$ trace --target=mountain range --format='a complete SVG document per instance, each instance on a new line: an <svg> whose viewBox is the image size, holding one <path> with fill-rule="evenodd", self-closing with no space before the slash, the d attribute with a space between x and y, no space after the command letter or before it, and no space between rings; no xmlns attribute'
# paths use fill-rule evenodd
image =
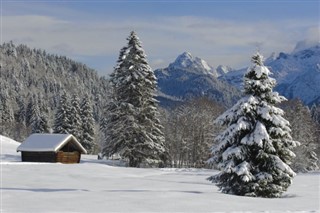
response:
<svg viewBox="0 0 320 213"><path fill-rule="evenodd" d="M215 69L202 59L192 56L189 52L184 52L176 58L174 62L169 64L168 68L159 69L155 70L155 74L158 80L158 87L159 91L158 98L163 106L167 106L179 101L185 101L193 98L206 97L221 103L226 106L231 106L241 95L240 91L226 82L219 80L218 77L228 72L228 68L220 66L219 69Z"/></svg>
<svg viewBox="0 0 320 213"><path fill-rule="evenodd" d="M109 92L108 83L106 77L99 77L96 71L81 63L73 61L63 56L57 56L48 54L43 50L36 50L23 45L16 46L12 43L5 43L0 46L0 53L1 57L0 64L1 78L0 83L1 91L0 95L2 99L9 96L14 110L18 110L18 102L22 101L26 103L33 94L44 97L52 110L56 107L58 101L57 98L64 89L69 93L78 94L80 98L85 94L91 94L94 102L96 119L99 120L100 111L105 101L103 97ZM190 53L184 52L165 68L155 70L155 74L158 80L158 99L163 107L175 105L190 99L200 97L207 97L223 104L224 106L229 107L237 101L241 95L241 86L243 76L247 68L237 70L227 66L220 65L215 68L202 59L194 56ZM273 54L265 60L265 65L268 66L273 73L272 77L278 81L275 90L289 99L298 98L308 105L315 103L320 104L320 43L306 47L303 43L299 43L293 52L289 53L285 53Z"/></svg>
<svg viewBox="0 0 320 213"><path fill-rule="evenodd" d="M265 60L265 65L270 69L273 74L270 76L277 80L277 85L275 89L277 91L282 95L289 99L299 98L307 105L311 105L314 103L320 104L320 45L319 43L311 47L303 48L298 42L297 46L292 53L285 53L281 52L277 55L273 53L272 55ZM242 88L242 78L247 69L247 68L237 70L232 70L223 75L219 76L219 79L225 81L234 86L240 89Z"/></svg>
<svg viewBox="0 0 320 213"><path fill-rule="evenodd" d="M159 98L163 105L177 101L181 101L196 97L200 97L204 96L224 104L226 106L232 105L241 95L243 77L248 68L239 69L237 70L227 66L220 65L215 68L202 59L191 55L192 53L184 52L176 58L174 62L170 63L168 67L154 71L158 79L159 94ZM316 44L310 47L305 47L299 42L292 53L287 53L281 52L278 54L273 53L271 56L265 59L265 65L274 73L270 76L278 81L275 90L289 99L299 98L307 105L320 104L320 45Z"/></svg>

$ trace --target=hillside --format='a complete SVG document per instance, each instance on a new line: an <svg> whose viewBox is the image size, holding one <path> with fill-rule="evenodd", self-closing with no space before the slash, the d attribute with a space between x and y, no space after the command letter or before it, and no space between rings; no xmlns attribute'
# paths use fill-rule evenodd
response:
<svg viewBox="0 0 320 213"><path fill-rule="evenodd" d="M0 135L1 151L1 153L0 158L1 162L8 162L19 161L21 160L20 157L16 151L16 149L19 145L20 143L10 138Z"/></svg>
<svg viewBox="0 0 320 213"><path fill-rule="evenodd" d="M101 114L102 107L107 98L106 96L109 90L107 80L103 77L99 77L96 71L79 62L76 62L63 56L48 54L43 50L32 49L24 45L15 46L11 41L10 43L5 43L0 46L0 72L1 76L0 83L0 101L2 106L10 109L8 113L12 117L6 118L10 124L1 128L2 132L7 132L7 135L16 136L17 139L21 139L28 134L23 132L18 136L9 129L11 124L16 121L22 125L25 121L25 113L27 106L31 101L40 103L47 109L51 125L56 108L59 103L60 95L65 91L69 97L76 94L79 98L83 98L85 94L88 94L93 104L94 116L97 121Z"/></svg>
<svg viewBox="0 0 320 213"><path fill-rule="evenodd" d="M99 77L96 71L87 67L86 65L69 59L64 56L59 56L46 53L44 50L32 49L24 45L20 45L16 46L12 43L5 43L0 46L0 53L1 59L0 63L1 79L1 96L9 96L13 99L26 98L35 94L39 95L47 100L52 108L56 107L57 103L56 97L60 95L62 91L72 94L76 94L80 97L87 93L91 95L94 101L102 97L101 96L105 95L108 86L105 78Z"/></svg>

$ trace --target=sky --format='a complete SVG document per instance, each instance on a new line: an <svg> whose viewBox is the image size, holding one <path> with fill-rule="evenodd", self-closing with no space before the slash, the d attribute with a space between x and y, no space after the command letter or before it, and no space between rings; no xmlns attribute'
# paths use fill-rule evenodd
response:
<svg viewBox="0 0 320 213"><path fill-rule="evenodd" d="M32 48L39 48L53 54L64 55L70 58L86 64L90 67L96 69L100 75L108 75L112 72L115 65L121 48L127 44L127 38L132 30L136 31L141 41L150 65L154 69L167 67L180 54L186 51L207 61L211 66L216 67L221 64L238 69L249 65L251 55L258 50L267 58L273 52L291 52L299 41L320 42L320 0L314 0L171 0L80 0L1 0L1 43L12 41L16 44L25 44Z"/></svg>

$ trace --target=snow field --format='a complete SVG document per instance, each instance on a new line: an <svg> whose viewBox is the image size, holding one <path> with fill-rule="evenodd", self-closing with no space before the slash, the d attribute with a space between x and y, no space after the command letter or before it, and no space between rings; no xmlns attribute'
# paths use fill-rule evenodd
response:
<svg viewBox="0 0 320 213"><path fill-rule="evenodd" d="M299 174L295 177L292 185L282 198L275 199L255 198L235 196L220 193L216 187L205 179L216 171L203 169L177 169L173 168L155 169L141 169L112 166L112 161L96 161L96 156L82 155L82 160L80 164L68 164L34 163L20 162L20 153L14 152L18 144L1 136L1 207L0 212L30 212L34 213L41 212L278 212L319 212L319 173Z"/></svg>

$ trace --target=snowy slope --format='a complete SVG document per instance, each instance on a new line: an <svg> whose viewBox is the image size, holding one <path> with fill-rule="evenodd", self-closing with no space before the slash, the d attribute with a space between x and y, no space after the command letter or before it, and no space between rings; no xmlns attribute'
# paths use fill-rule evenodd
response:
<svg viewBox="0 0 320 213"><path fill-rule="evenodd" d="M53 212L180 212L275 212L319 212L319 173L301 174L296 177L288 192L278 199L266 199L235 196L220 193L215 186L205 179L212 174L216 171L200 169L176 169L172 168L156 169L143 169L116 167L104 161L97 161L95 156L84 155L80 164L29 163L25 162L15 162L16 159L20 159L20 154L14 151L19 144L1 136L2 151L3 157L1 163L2 180L1 185L1 199L0 212L30 212L34 213Z"/></svg>
<svg viewBox="0 0 320 213"><path fill-rule="evenodd" d="M20 156L18 152L17 154L16 148L21 144L7 137L0 135L0 150L1 156L0 158L1 162L7 162L16 161L20 161Z"/></svg>
<svg viewBox="0 0 320 213"><path fill-rule="evenodd" d="M273 54L265 60L265 65L269 67L273 74L272 77L277 80L277 84L276 91L288 98L288 99L297 98L301 99L304 103L310 105L315 102L320 102L320 44L311 47L298 44L295 50L291 54L281 53L277 56ZM224 75L220 75L219 79L223 80L239 88L242 86L243 78L247 68L235 71L228 72Z"/></svg>

